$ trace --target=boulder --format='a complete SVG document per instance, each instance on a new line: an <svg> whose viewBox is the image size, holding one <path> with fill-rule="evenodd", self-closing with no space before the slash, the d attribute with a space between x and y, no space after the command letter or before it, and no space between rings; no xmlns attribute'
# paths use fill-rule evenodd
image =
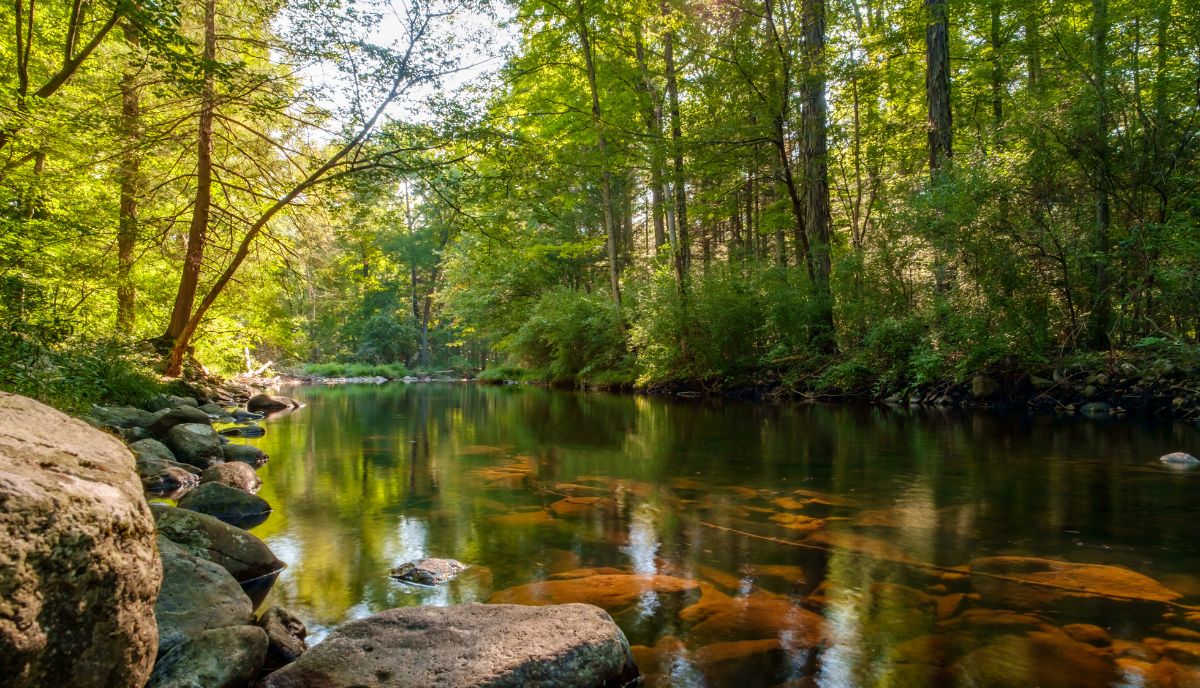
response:
<svg viewBox="0 0 1200 688"><path fill-rule="evenodd" d="M297 403L287 397L273 395L265 393L260 393L253 396L247 401L246 406L247 410L251 412L255 412L266 411L264 412L276 411L298 407Z"/></svg>
<svg viewBox="0 0 1200 688"><path fill-rule="evenodd" d="M1200 460L1193 456L1184 452L1172 452L1161 457L1160 460L1164 464L1180 466L1188 466L1200 464Z"/></svg>
<svg viewBox="0 0 1200 688"><path fill-rule="evenodd" d="M545 607L465 604L447 607L413 607L391 610L344 624L293 663L267 676L259 685L264 688L394 688L414 686L514 688L529 686L570 686L580 688L627 685L637 679L638 671L623 633L606 613L592 606L576 604Z"/></svg>
<svg viewBox="0 0 1200 688"><path fill-rule="evenodd" d="M195 407L199 405L196 399L189 397L184 397L173 395L159 394L149 401L145 406L152 411L178 408L186 406Z"/></svg>
<svg viewBox="0 0 1200 688"><path fill-rule="evenodd" d="M204 471L200 479L201 483L215 482L239 489L252 494L257 492L263 483L251 465L237 461L213 465Z"/></svg>
<svg viewBox="0 0 1200 688"><path fill-rule="evenodd" d="M17 688L64 686L95 688L116 685L141 685L149 674L157 648L153 608L161 577L154 542L154 525L144 500L133 457L119 440L40 403L0 391L0 684Z"/></svg>
<svg viewBox="0 0 1200 688"><path fill-rule="evenodd" d="M998 382L992 378L986 375L974 375L971 381L971 395L976 399L982 400L991 398L997 395L1000 390L1000 386Z"/></svg>
<svg viewBox="0 0 1200 688"><path fill-rule="evenodd" d="M158 627L158 651L161 656L183 641L197 636L205 630L253 624L253 613L251 601L231 574L221 566L190 554L161 535L158 540L162 563L163 584L153 608Z"/></svg>
<svg viewBox="0 0 1200 688"><path fill-rule="evenodd" d="M258 626L243 625L207 630L179 643L158 661L145 688L245 688L263 666L268 646L267 633Z"/></svg>
<svg viewBox="0 0 1200 688"><path fill-rule="evenodd" d="M264 415L260 413L255 413L240 409L233 410L232 416L237 422L244 423L263 419Z"/></svg>
<svg viewBox="0 0 1200 688"><path fill-rule="evenodd" d="M435 586L451 580L468 566L452 559L426 558L404 564L391 570L390 576L404 582L428 586Z"/></svg>
<svg viewBox="0 0 1200 688"><path fill-rule="evenodd" d="M978 688L1010 688L1014 686L1040 686L1060 688L1088 688L1120 684L1120 676L1111 655L1086 644L1072 640L1064 634L1033 632L1024 636L1004 635L992 643L967 653L955 667L961 684Z"/></svg>
<svg viewBox="0 0 1200 688"><path fill-rule="evenodd" d="M821 616L792 603L788 598L769 595L756 595L748 597L704 599L680 612L680 619L691 626L690 637L701 644L728 641L757 640L786 637L794 644L806 648L813 648L822 644L825 633L823 620Z"/></svg>
<svg viewBox="0 0 1200 688"><path fill-rule="evenodd" d="M185 423L171 427L166 436L164 442L180 462L204 468L224 460L219 436L208 424Z"/></svg>
<svg viewBox="0 0 1200 688"><path fill-rule="evenodd" d="M211 423L209 415L195 407L183 407L170 410L156 419L148 426L148 430L156 437L161 438L166 437L170 430L178 425L188 423L207 425Z"/></svg>
<svg viewBox="0 0 1200 688"><path fill-rule="evenodd" d="M267 670L274 670L293 662L309 648L306 642L307 630L302 621L290 612L280 607L270 607L258 618L257 625L265 630L268 638L266 665Z"/></svg>
<svg viewBox="0 0 1200 688"><path fill-rule="evenodd" d="M210 403L199 406L198 409L211 416L224 416L228 415L225 409L214 403Z"/></svg>
<svg viewBox="0 0 1200 688"><path fill-rule="evenodd" d="M202 484L185 495L178 503L178 507L210 515L235 526L248 527L261 523L271 511L271 506L262 498L239 489L215 482Z"/></svg>
<svg viewBox="0 0 1200 688"><path fill-rule="evenodd" d="M160 536L169 540L188 554L214 563L226 569L239 583L278 572L285 566L261 539L245 531L206 514L160 504L152 504L151 508Z"/></svg>
<svg viewBox="0 0 1200 688"><path fill-rule="evenodd" d="M174 462L176 461L176 457L167 446L155 439L143 439L130 444L129 449L138 457L150 458Z"/></svg>
<svg viewBox="0 0 1200 688"><path fill-rule="evenodd" d="M144 428L149 426L156 418L155 414L145 410L129 407L104 407L94 406L88 414L88 418L95 421L99 425L112 428Z"/></svg>
<svg viewBox="0 0 1200 688"><path fill-rule="evenodd" d="M155 458L149 458L138 456L136 462L137 470L145 490L157 493L172 491L182 488L197 485L200 480L195 468L187 465Z"/></svg>
<svg viewBox="0 0 1200 688"><path fill-rule="evenodd" d="M698 582L665 575L605 574L536 582L507 589L493 594L489 603L533 605L584 603L594 605L614 615L621 615L635 609L648 599L658 606L670 601L681 607L699 598L701 590Z"/></svg>
<svg viewBox="0 0 1200 688"><path fill-rule="evenodd" d="M249 445L227 444L222 446L223 459L227 462L238 462L255 466L259 466L265 463L269 457L264 451L256 447Z"/></svg>

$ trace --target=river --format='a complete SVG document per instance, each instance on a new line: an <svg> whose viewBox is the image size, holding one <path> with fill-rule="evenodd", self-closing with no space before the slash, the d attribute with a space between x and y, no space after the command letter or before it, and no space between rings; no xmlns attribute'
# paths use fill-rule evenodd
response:
<svg viewBox="0 0 1200 688"><path fill-rule="evenodd" d="M265 422L266 436L249 441L269 453L260 493L275 509L254 531L288 564L265 603L286 606L307 623L314 642L342 621L399 606L493 600L515 602L593 601L606 607L622 627L651 686L795 685L846 688L858 686L1148 686L1200 659L1200 511L1200 471L1171 469L1157 461L1162 453L1200 450L1200 430L1183 424L865 407L670 399L465 384L382 385L304 386L287 392L307 406ZM420 557L454 557L472 568L438 589L414 587L389 579L390 568Z"/></svg>

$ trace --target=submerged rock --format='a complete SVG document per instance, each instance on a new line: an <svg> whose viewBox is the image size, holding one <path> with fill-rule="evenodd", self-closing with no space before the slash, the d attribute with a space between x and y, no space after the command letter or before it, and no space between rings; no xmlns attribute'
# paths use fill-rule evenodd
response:
<svg viewBox="0 0 1200 688"><path fill-rule="evenodd" d="M222 436L227 437L256 438L265 435L265 429L253 422L247 422L237 426L222 428L219 432Z"/></svg>
<svg viewBox="0 0 1200 688"><path fill-rule="evenodd" d="M811 648L821 644L824 637L824 622L820 615L795 605L786 598L762 595L748 597L702 600L680 612L680 619L691 626L690 636L700 643L765 639L787 637L796 646Z"/></svg>
<svg viewBox="0 0 1200 688"><path fill-rule="evenodd" d="M448 607L414 607L391 610L344 624L293 663L267 676L260 684L260 688L396 688L412 686L518 688L529 686L566 686L592 688L629 685L639 676L625 636L608 615L593 606L574 604L548 607L466 604Z"/></svg>
<svg viewBox="0 0 1200 688"><path fill-rule="evenodd" d="M420 585L435 586L451 580L468 567L457 560L449 559L426 558L403 564L391 570L390 576L399 580Z"/></svg>
<svg viewBox="0 0 1200 688"><path fill-rule="evenodd" d="M206 514L161 504L152 504L151 508L160 536L166 538L189 554L219 565L231 574L239 583L278 572L285 566L261 539L245 531Z"/></svg>
<svg viewBox="0 0 1200 688"><path fill-rule="evenodd" d="M158 651L161 656L180 643L210 629L253 624L252 604L238 583L226 569L212 562L194 556L164 537L159 536L159 548L162 560L163 584L154 607L154 617L157 622L159 641Z"/></svg>
<svg viewBox="0 0 1200 688"><path fill-rule="evenodd" d="M241 527L251 527L263 521L272 510L270 504L262 498L239 489L215 482L201 484L178 501L178 507L210 515L230 524Z"/></svg>
<svg viewBox="0 0 1200 688"><path fill-rule="evenodd" d="M256 493L263 483L251 465L238 461L233 461L212 466L205 470L200 479L201 483L215 482L239 489L252 494Z"/></svg>
<svg viewBox="0 0 1200 688"><path fill-rule="evenodd" d="M252 412L242 409L235 409L231 415L235 421L242 423L250 421L254 421L264 419L264 414Z"/></svg>
<svg viewBox="0 0 1200 688"><path fill-rule="evenodd" d="M1061 633L1033 632L1023 636L1007 635L987 645L967 653L955 667L961 684L981 688L1010 688L1014 686L1040 686L1060 688L1090 688L1119 685L1119 673L1111 655L1086 644L1075 641Z"/></svg>
<svg viewBox="0 0 1200 688"><path fill-rule="evenodd" d="M971 583L975 590L982 595L984 603L992 606L1039 611L1049 609L1088 609L1098 605L1124 607L1128 611L1137 606L1150 606L1152 611L1162 605L1180 599L1182 595L1153 579L1129 569L1117 566L1075 563L1030 557L1002 556L976 559L970 563Z"/></svg>
<svg viewBox="0 0 1200 688"><path fill-rule="evenodd" d="M0 684L17 688L52 686L95 688L116 685L141 685L149 674L156 650L153 608L161 577L154 544L154 525L144 500L133 457L119 440L40 403L0 391Z"/></svg>
<svg viewBox="0 0 1200 688"><path fill-rule="evenodd" d="M671 602L681 607L700 598L700 585L695 581L664 575L608 574L536 582L511 588L495 593L488 602L493 603L531 605L542 605L572 603L584 603L593 605L619 616L643 603L661 604Z"/></svg>
<svg viewBox="0 0 1200 688"><path fill-rule="evenodd" d="M218 434L208 424L184 423L172 427L165 436L164 443L172 452L178 461L202 468L224 461Z"/></svg>
<svg viewBox="0 0 1200 688"><path fill-rule="evenodd" d="M290 612L280 607L270 607L260 616L256 623L267 632L268 645L265 669L274 670L293 662L309 648L306 642L307 630L302 621Z"/></svg>
<svg viewBox="0 0 1200 688"><path fill-rule="evenodd" d="M245 688L263 666L268 647L268 636L259 626L241 625L207 630L179 643L158 661L145 688Z"/></svg>

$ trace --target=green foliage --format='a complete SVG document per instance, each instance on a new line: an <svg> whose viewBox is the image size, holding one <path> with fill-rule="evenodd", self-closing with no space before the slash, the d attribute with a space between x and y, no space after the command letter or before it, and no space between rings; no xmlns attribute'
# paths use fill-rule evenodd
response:
<svg viewBox="0 0 1200 688"><path fill-rule="evenodd" d="M488 384L502 384L509 381L520 381L525 378L526 374L524 370L515 366L510 366L502 365L487 368L480 372L476 377L478 381Z"/></svg>
<svg viewBox="0 0 1200 688"><path fill-rule="evenodd" d="M624 366L625 350L618 312L606 295L584 292L567 288L558 288L544 292L532 306L529 317L514 334L511 347L514 356L529 367L544 369L547 381L559 383L585 380L602 372L618 370Z"/></svg>
<svg viewBox="0 0 1200 688"><path fill-rule="evenodd" d="M411 374L409 370L401 363L376 364L356 363L321 363L304 365L303 372L308 375L329 378L369 377L381 377L389 379L400 379Z"/></svg>

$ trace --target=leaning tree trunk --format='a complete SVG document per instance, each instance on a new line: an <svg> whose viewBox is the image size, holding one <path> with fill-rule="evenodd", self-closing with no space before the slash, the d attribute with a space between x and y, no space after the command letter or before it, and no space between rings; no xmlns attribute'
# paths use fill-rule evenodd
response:
<svg viewBox="0 0 1200 688"><path fill-rule="evenodd" d="M202 89L197 144L197 185L184 262L170 321L162 339L173 346L184 334L191 317L201 274L212 201L212 175L213 125L215 106L215 89L213 68L216 52L215 0L205 0L205 28L203 52L205 63L205 74ZM168 367L174 367L174 361Z"/></svg>

